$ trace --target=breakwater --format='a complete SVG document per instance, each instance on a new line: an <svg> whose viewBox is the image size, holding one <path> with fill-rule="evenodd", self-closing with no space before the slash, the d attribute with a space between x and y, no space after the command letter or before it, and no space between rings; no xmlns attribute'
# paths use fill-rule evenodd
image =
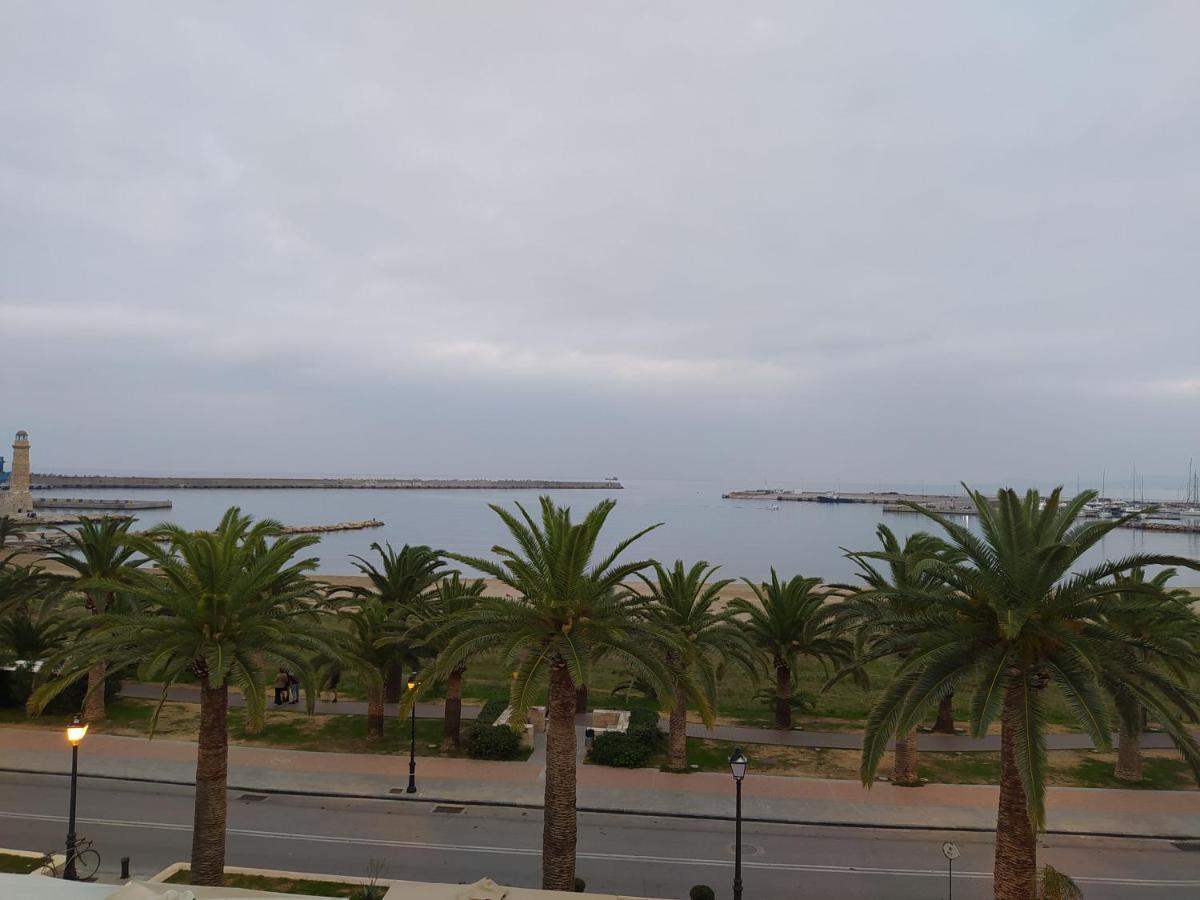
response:
<svg viewBox="0 0 1200 900"><path fill-rule="evenodd" d="M40 497L33 500L33 508L38 509L116 510L172 509L172 500L130 500L124 499Z"/></svg>
<svg viewBox="0 0 1200 900"><path fill-rule="evenodd" d="M854 492L850 493L823 491L800 491L769 489L730 491L721 495L725 499L760 500L791 502L807 502L831 504L862 504L897 505L904 502L916 502L933 509L942 508L950 509L967 502L964 498L951 495L917 494L894 492Z"/></svg>
<svg viewBox="0 0 1200 900"><path fill-rule="evenodd" d="M581 490L593 489L612 490L624 489L621 483L615 480L579 481L504 479L408 479L386 478L285 478L227 477L70 475L58 474L32 474L31 490L67 489L330 489L451 490Z"/></svg>
<svg viewBox="0 0 1200 900"><path fill-rule="evenodd" d="M281 531L285 534L303 534L363 530L381 527L386 523L377 519L343 522L325 525L293 526L284 526Z"/></svg>

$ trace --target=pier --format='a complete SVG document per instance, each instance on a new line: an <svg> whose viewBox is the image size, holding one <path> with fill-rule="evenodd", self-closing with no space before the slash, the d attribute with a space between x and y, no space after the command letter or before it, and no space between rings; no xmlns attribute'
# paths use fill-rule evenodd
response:
<svg viewBox="0 0 1200 900"><path fill-rule="evenodd" d="M64 489L328 489L449 490L620 490L624 487L616 480L577 481L502 479L409 479L387 478L313 478L201 477L171 476L167 477L45 474L32 474L30 486L32 490Z"/></svg>

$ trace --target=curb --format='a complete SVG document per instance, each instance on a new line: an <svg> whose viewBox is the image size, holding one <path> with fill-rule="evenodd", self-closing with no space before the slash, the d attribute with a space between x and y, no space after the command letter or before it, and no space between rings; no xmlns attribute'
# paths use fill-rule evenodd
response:
<svg viewBox="0 0 1200 900"><path fill-rule="evenodd" d="M542 804L513 801L485 800L427 796L417 796L262 787L227 784L227 790L271 795L457 805L461 806L534 810L542 811ZM994 833L995 827L832 821L828 820L742 815L742 821L750 823L833 828L931 832ZM695 813L675 811L637 810L578 805L576 810L580 813L727 822L736 821L733 815ZM1066 829L1045 829L1041 834L1076 837L1098 837L1122 839L1189 842L1200 840L1200 834L1157 833L1149 834L1109 831L1074 831ZM194 787L195 781L97 774L79 774L79 779L85 779ZM0 773L69 777L71 773L6 767L0 767Z"/></svg>

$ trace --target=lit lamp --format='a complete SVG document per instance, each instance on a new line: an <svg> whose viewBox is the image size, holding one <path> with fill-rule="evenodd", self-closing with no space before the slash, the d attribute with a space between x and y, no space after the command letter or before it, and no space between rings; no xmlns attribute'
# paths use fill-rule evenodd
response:
<svg viewBox="0 0 1200 900"><path fill-rule="evenodd" d="M748 760L740 748L735 748L729 759L730 770L735 780L736 788L735 848L735 873L733 885L733 900L741 900L742 894L741 862L742 848L741 829L742 807L742 782L746 774L748 766Z"/></svg>
<svg viewBox="0 0 1200 900"><path fill-rule="evenodd" d="M76 866L76 807L78 760L78 747L88 731L88 724L83 722L80 715L76 713L66 730L67 738L72 748L72 759L68 831L66 841L67 857L63 875L64 880L78 880Z"/></svg>
<svg viewBox="0 0 1200 900"><path fill-rule="evenodd" d="M410 756L409 769L409 778L406 793L415 793L417 789L415 779L415 742L416 708L415 696L411 696ZM408 679L407 686L411 695L419 685L419 673L415 670Z"/></svg>

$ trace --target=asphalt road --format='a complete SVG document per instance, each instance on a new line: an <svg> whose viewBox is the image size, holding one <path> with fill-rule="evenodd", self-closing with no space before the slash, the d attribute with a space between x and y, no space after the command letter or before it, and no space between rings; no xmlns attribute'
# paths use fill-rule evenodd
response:
<svg viewBox="0 0 1200 900"><path fill-rule="evenodd" d="M372 859L385 860L387 877L463 883L487 875L502 883L536 886L540 872L541 819L537 812L479 806L448 813L423 802L319 799L271 795L259 800L233 794L229 810L228 864L349 875L365 875ZM947 896L946 862L941 853L942 841L955 840L963 853L955 863L954 898L990 898L991 843L988 834L753 825L743 833L745 898L937 898ZM617 815L581 815L578 870L591 890L683 899L692 884L710 883L720 897L729 898L733 871L733 826L727 822ZM114 880L121 855L131 856L134 877L145 877L190 854L191 789L85 778L80 780L78 829L102 852L104 880ZM1179 898L1200 896L1200 853L1163 841L1049 836L1042 844L1041 858L1077 878L1088 900L1134 897ZM0 774L0 847L40 850L62 847L69 782L64 777Z"/></svg>

